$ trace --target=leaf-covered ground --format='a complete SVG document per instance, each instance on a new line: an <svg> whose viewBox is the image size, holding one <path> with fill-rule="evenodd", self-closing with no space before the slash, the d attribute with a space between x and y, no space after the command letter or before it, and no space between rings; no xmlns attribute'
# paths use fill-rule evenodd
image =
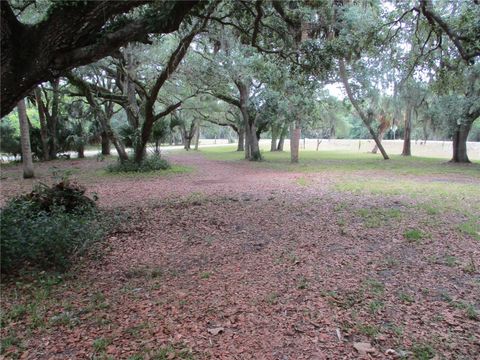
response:
<svg viewBox="0 0 480 360"><path fill-rule="evenodd" d="M480 351L480 238L479 227L480 176L445 173L441 176L400 175L384 171L298 172L237 161L210 160L200 153L170 157L186 171L164 175L116 176L103 174L105 164L94 160L56 163L57 168L78 167L73 175L98 194L102 208L119 210L118 225L102 245L102 256L85 259L76 269L61 277L48 275L4 281L2 285L2 357L32 359L351 359L363 358L476 359ZM18 181L19 167L2 170L2 200L31 187L31 183ZM366 355L360 355L358 342L372 345ZM42 165L38 172L46 177L49 165Z"/></svg>

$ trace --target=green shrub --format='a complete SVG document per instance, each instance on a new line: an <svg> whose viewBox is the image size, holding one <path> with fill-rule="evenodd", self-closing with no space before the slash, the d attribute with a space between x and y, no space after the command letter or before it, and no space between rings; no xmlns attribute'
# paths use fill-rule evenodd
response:
<svg viewBox="0 0 480 360"><path fill-rule="evenodd" d="M98 211L93 200L84 195L84 189L75 184L67 181L49 187L42 185L34 189L30 194L20 196L11 200L1 211L0 235L1 269L2 273L14 272L24 267L30 267L40 269L48 269L65 270L70 264L74 256L82 254L95 241L102 237L104 229L98 218Z"/></svg>
<svg viewBox="0 0 480 360"><path fill-rule="evenodd" d="M138 163L132 160L129 160L121 162L119 161L115 164L110 165L107 167L107 171L112 173L131 172L148 172L160 170L164 170L170 168L170 164L164 159L159 156L161 155L154 154L154 155L147 157L140 163Z"/></svg>
<svg viewBox="0 0 480 360"><path fill-rule="evenodd" d="M56 208L62 208L69 213L76 212L76 213L88 211L95 208L95 201L85 196L85 188L74 182L73 182L66 179L50 187L44 184L37 185L30 193L20 196L13 200L14 202L27 203L40 211L52 212Z"/></svg>

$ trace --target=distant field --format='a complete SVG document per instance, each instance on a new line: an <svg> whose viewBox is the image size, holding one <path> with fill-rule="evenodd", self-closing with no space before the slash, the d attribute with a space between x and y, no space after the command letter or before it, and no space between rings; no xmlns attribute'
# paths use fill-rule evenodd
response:
<svg viewBox="0 0 480 360"><path fill-rule="evenodd" d="M426 157L435 157L448 159L452 157L452 141L427 141L425 145L422 141L412 141L412 155ZM332 139L334 140L322 139L318 150L336 150L358 152L362 153L371 151L374 146L374 140ZM401 154L403 145L403 140L383 140L383 144L388 154ZM480 160L480 142L467 142L468 157L472 160ZM316 150L317 144L317 139L301 139L301 149ZM261 142L261 148L270 148L270 139L263 139ZM289 150L289 141L285 140L285 150Z"/></svg>

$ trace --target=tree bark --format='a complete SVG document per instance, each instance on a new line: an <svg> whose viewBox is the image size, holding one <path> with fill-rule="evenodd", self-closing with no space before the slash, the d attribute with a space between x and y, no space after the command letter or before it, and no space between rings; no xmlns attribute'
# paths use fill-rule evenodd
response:
<svg viewBox="0 0 480 360"><path fill-rule="evenodd" d="M195 143L194 150L196 150L196 152L199 148L200 130L200 121L198 121L196 126L195 135Z"/></svg>
<svg viewBox="0 0 480 360"><path fill-rule="evenodd" d="M292 126L290 145L291 159L291 163L298 163L299 161L299 153L300 141L301 133L300 120L297 119L293 125Z"/></svg>
<svg viewBox="0 0 480 360"><path fill-rule="evenodd" d="M186 136L185 139L184 149L187 151L189 151L191 148L191 138L190 136Z"/></svg>
<svg viewBox="0 0 480 360"><path fill-rule="evenodd" d="M404 140L402 154L400 155L407 156L411 156L411 125L412 111L412 107L408 105L407 106L404 116Z"/></svg>
<svg viewBox="0 0 480 360"><path fill-rule="evenodd" d="M237 134L238 136L237 152L241 152L245 151L245 131L244 129L240 127Z"/></svg>
<svg viewBox="0 0 480 360"><path fill-rule="evenodd" d="M235 82L240 94L240 110L244 121L245 133L245 158L252 161L257 161L261 160L261 153L260 153L258 140L256 132L256 116L250 116L248 109L248 105L249 93L247 84L244 82L239 80Z"/></svg>
<svg viewBox="0 0 480 360"><path fill-rule="evenodd" d="M285 123L280 134L280 137L278 142L277 151L284 151L284 141L286 136L287 130L287 126Z"/></svg>
<svg viewBox="0 0 480 360"><path fill-rule="evenodd" d="M271 141L271 147L270 151L272 152L277 151L277 141L278 131L278 127L277 127L273 125L271 127L272 138Z"/></svg>
<svg viewBox="0 0 480 360"><path fill-rule="evenodd" d="M110 155L110 140L106 132L104 131L102 131L101 136L101 154L104 155Z"/></svg>
<svg viewBox="0 0 480 360"><path fill-rule="evenodd" d="M40 125L40 133L42 148L42 155L44 162L49 160L48 137L48 133L46 119L45 110L43 107L43 102L41 98L41 91L39 87L36 87L34 92L37 105L38 112Z"/></svg>
<svg viewBox="0 0 480 360"><path fill-rule="evenodd" d="M454 132L452 145L453 149L453 156L450 162L461 163L470 163L467 152L467 141L469 133L471 129L472 123L468 122L469 123L463 123L457 126Z"/></svg>
<svg viewBox="0 0 480 360"><path fill-rule="evenodd" d="M59 85L59 80L58 78L51 81L53 95L52 98L52 108L50 116L47 116L47 122L49 133L50 140L49 155L49 159L56 159L58 150L57 127L59 111L60 100Z"/></svg>
<svg viewBox="0 0 480 360"><path fill-rule="evenodd" d="M348 97L349 97L350 101L362 120L379 149L384 159L388 160L389 158L387 154L377 136L370 123L370 119L368 117L363 111L354 96L352 92L349 84L344 61L345 60L341 59L339 61L339 74L343 84Z"/></svg>
<svg viewBox="0 0 480 360"><path fill-rule="evenodd" d="M79 158L85 158L85 153L84 155L85 147L82 143L81 145L79 145L77 149L78 157Z"/></svg>
<svg viewBox="0 0 480 360"><path fill-rule="evenodd" d="M5 116L13 109L18 101L32 91L36 85L46 81L68 69L92 63L109 55L130 41L145 41L149 33L168 33L177 30L184 18L199 1L178 1L166 3L156 9L161 13L157 16L158 21L152 21L151 15L136 19L126 20L113 31L106 24L115 24L117 16L145 4L148 0L114 1L100 1L63 2L61 6L52 6L48 9L46 18L34 26L18 21L8 1L1 1L1 46L2 50L1 63L1 91L0 116ZM20 43L29 45L19 47Z"/></svg>
<svg viewBox="0 0 480 360"><path fill-rule="evenodd" d="M387 117L383 112L380 117L380 123L377 131L378 135L379 141L382 142L384 136L390 126L390 122L387 118ZM375 144L374 148L372 149L372 153L375 154L378 152L378 146Z"/></svg>
<svg viewBox="0 0 480 360"><path fill-rule="evenodd" d="M33 162L31 149L30 138L30 134L28 120L27 116L25 103L24 98L18 102L17 106L18 112L20 129L21 147L22 152L23 174L23 178L33 178L34 176Z"/></svg>

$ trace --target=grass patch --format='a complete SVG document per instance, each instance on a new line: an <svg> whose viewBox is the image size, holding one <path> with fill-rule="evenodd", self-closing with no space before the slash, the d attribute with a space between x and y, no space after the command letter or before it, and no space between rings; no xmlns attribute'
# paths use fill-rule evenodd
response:
<svg viewBox="0 0 480 360"><path fill-rule="evenodd" d="M307 289L308 287L308 281L303 275L297 282L297 289L302 290Z"/></svg>
<svg viewBox="0 0 480 360"><path fill-rule="evenodd" d="M290 164L290 154L288 151L282 152L276 152L262 151L263 162L254 164L254 166L267 167L281 170L301 172L346 172L375 170L392 172L396 174L408 175L457 174L472 176L480 176L480 164L476 163L464 167L462 164L446 163L440 159L436 158L414 157L405 157L398 155L390 155L391 160L385 161L379 154L346 152L338 151L318 151L304 150L300 152L300 163L296 164ZM239 161L244 159L244 152L236 152L234 146L223 146L221 147L211 147L201 149L201 153L211 160L233 161Z"/></svg>
<svg viewBox="0 0 480 360"><path fill-rule="evenodd" d="M385 288L385 287L383 283L377 280L373 279L367 279L364 283L364 288L368 291L377 296L380 296L384 294Z"/></svg>
<svg viewBox="0 0 480 360"><path fill-rule="evenodd" d="M377 228L389 222L393 219L397 219L401 218L402 214L399 209L391 208L363 208L357 210L356 214L361 217L365 226L371 228Z"/></svg>
<svg viewBox="0 0 480 360"><path fill-rule="evenodd" d="M417 229L409 229L411 230L406 230L404 233L404 238L409 242L417 242L423 239L424 237L424 233Z"/></svg>
<svg viewBox="0 0 480 360"><path fill-rule="evenodd" d="M410 295L406 293L402 292L401 291L398 295L399 300L405 303L406 303L410 304L414 302L414 298Z"/></svg>
<svg viewBox="0 0 480 360"><path fill-rule="evenodd" d="M200 278L203 279L209 279L211 277L212 273L213 272L206 271L204 273L203 271L200 275Z"/></svg>
<svg viewBox="0 0 480 360"><path fill-rule="evenodd" d="M111 341L111 340L104 338L98 338L93 341L92 346L95 352L98 353L102 353L106 351L108 345L110 345Z"/></svg>
<svg viewBox="0 0 480 360"><path fill-rule="evenodd" d="M383 309L385 305L384 305L383 301L379 300L375 300L369 303L369 311L373 314L377 314Z"/></svg>
<svg viewBox="0 0 480 360"><path fill-rule="evenodd" d="M364 335L372 338L376 336L380 333L380 329L379 327L375 325L359 323L355 327L358 332Z"/></svg>
<svg viewBox="0 0 480 360"><path fill-rule="evenodd" d="M463 233L471 236L476 239L480 241L480 220L477 220L473 218L459 225L458 224L458 229Z"/></svg>
<svg viewBox="0 0 480 360"><path fill-rule="evenodd" d="M275 292L271 293L269 293L266 297L266 302L271 305L276 305L278 302L279 295Z"/></svg>
<svg viewBox="0 0 480 360"><path fill-rule="evenodd" d="M338 182L334 186L337 191L359 194L369 194L383 196L407 196L413 200L421 200L421 207L425 207L427 212L431 215L436 214L444 210L453 210L465 214L476 214L480 213L480 193L478 190L478 184L466 183L458 183L453 180L450 182L439 182L415 180L397 180L394 182L388 180L378 179L359 178L354 180L347 180ZM467 203L464 199L468 199Z"/></svg>
<svg viewBox="0 0 480 360"><path fill-rule="evenodd" d="M431 359L435 357L435 351L431 345L427 344L419 343L421 344L416 344L412 346L411 350L415 359L420 360L427 360Z"/></svg>

